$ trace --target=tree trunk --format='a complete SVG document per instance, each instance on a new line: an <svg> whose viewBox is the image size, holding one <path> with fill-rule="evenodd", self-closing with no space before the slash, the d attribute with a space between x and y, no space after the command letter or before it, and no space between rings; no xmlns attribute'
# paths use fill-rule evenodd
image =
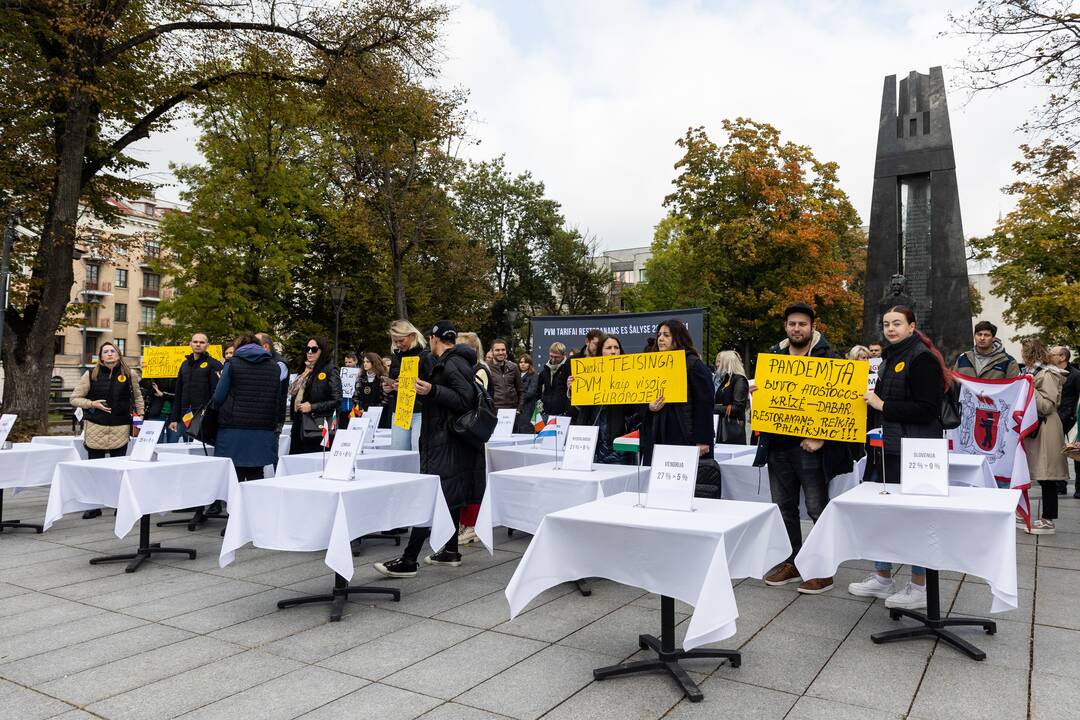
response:
<svg viewBox="0 0 1080 720"><path fill-rule="evenodd" d="M403 258L396 251L393 255L392 269L393 273L393 282L395 306L397 314L397 318L408 320L408 315L402 265L403 265Z"/></svg>
<svg viewBox="0 0 1080 720"><path fill-rule="evenodd" d="M58 165L50 199L39 240L31 280L31 294L20 316L9 310L2 349L5 373L3 412L18 414L21 421L33 432L41 433L47 430L49 383L54 362L54 337L66 312L73 283L73 256L79 204L83 186L82 173L91 115L90 99L76 89L69 100L59 139Z"/></svg>

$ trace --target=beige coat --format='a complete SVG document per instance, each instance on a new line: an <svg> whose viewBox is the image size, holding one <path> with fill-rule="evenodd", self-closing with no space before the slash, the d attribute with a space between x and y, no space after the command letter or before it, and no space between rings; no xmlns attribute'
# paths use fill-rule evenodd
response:
<svg viewBox="0 0 1080 720"><path fill-rule="evenodd" d="M1035 399L1038 413L1041 423L1037 437L1033 439L1029 438L1024 441L1031 481L1057 481L1068 480L1069 476L1066 457L1060 453L1065 442L1064 431L1057 409L1060 402L1061 392L1066 376L1064 372L1055 367L1041 368L1034 377Z"/></svg>
<svg viewBox="0 0 1080 720"><path fill-rule="evenodd" d="M84 421L84 443L87 448L98 450L114 450L126 445L131 434L131 425L109 426L97 424L89 421ZM70 405L85 410L91 409L92 401L87 397L90 386L90 372L86 371L71 394ZM141 391L139 387L139 376L132 370L130 379L133 395L135 410L138 415L142 416L144 412L144 403Z"/></svg>

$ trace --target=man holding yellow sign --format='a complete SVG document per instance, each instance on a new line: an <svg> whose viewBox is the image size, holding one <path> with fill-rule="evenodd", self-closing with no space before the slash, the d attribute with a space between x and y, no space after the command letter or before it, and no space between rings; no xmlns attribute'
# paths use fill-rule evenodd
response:
<svg viewBox="0 0 1080 720"><path fill-rule="evenodd" d="M833 477L853 470L853 449L861 448L865 440L866 409L862 397L867 386L868 363L839 359L824 336L815 329L815 312L808 304L797 303L787 307L784 314L786 338L758 358L751 393L751 429L761 433L754 466L767 466L772 498L780 509L792 548L792 554L764 577L768 585L777 586L800 581L798 592L806 594L820 594L832 588L833 578L802 579L794 564L794 557L801 548L800 493L805 500L807 513L815 522L828 503L828 483Z"/></svg>

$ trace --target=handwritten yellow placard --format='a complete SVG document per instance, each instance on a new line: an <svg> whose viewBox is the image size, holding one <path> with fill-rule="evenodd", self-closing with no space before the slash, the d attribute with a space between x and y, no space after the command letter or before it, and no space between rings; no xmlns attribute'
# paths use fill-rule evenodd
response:
<svg viewBox="0 0 1080 720"><path fill-rule="evenodd" d="M189 346L152 346L143 348L142 365L142 378L175 378L186 356L192 352ZM219 361L223 359L222 345L210 345L207 352Z"/></svg>
<svg viewBox="0 0 1080 720"><path fill-rule="evenodd" d="M411 424L416 398L415 384L419 375L419 357L415 356L402 357L398 381L397 397L395 411L394 425L406 430L411 429Z"/></svg>
<svg viewBox="0 0 1080 720"><path fill-rule="evenodd" d="M687 402L686 353L681 350L673 351L571 359L571 373L573 380L571 394L571 404L577 406L619 404L647 404L662 395L667 403Z"/></svg>
<svg viewBox="0 0 1080 720"><path fill-rule="evenodd" d="M864 361L805 357L762 353L758 357L755 381L757 388L751 399L751 430L807 438L862 443L866 441L866 405L863 399L868 383L869 364Z"/></svg>

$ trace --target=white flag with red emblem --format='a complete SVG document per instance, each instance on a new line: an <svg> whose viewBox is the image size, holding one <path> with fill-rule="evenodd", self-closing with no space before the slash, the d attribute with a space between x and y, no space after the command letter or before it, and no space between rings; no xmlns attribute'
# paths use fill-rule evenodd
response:
<svg viewBox="0 0 1080 720"><path fill-rule="evenodd" d="M1027 491L1030 487L1030 479L1023 439L1039 426L1032 378L1027 375L1006 379L979 379L953 373L953 380L959 384L960 426L947 432L954 452L984 456L999 484L1008 483L1009 488L1022 490L1022 496L1019 509L1029 520L1030 516Z"/></svg>

